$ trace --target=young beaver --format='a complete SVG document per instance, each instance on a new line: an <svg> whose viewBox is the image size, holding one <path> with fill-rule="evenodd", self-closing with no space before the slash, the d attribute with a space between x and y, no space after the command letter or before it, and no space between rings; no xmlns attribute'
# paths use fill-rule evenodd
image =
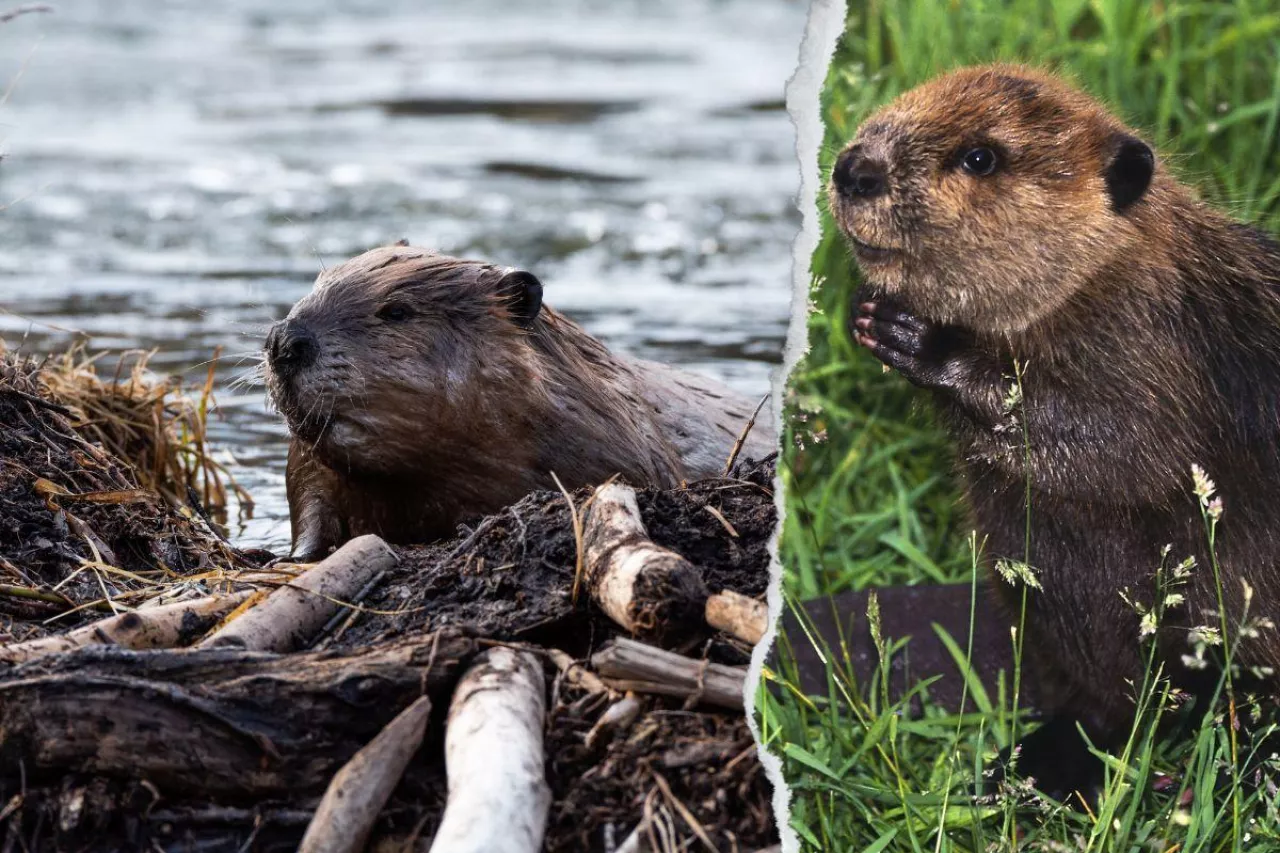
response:
<svg viewBox="0 0 1280 853"><path fill-rule="evenodd" d="M315 560L353 536L373 532L395 542L423 542L452 533L459 520L504 508L535 488L554 488L553 472L567 489L601 482L618 473L634 484L667 486L719 474L755 406L714 381L659 364L617 357L571 321L542 304L542 283L529 273L399 245L374 249L319 275L316 285L266 337L266 378L271 398L292 430L286 479L295 560ZM741 451L759 459L776 449L768 416L763 413Z"/></svg>
<svg viewBox="0 0 1280 853"><path fill-rule="evenodd" d="M1225 510L1217 541L1226 616L1234 630L1246 609L1245 580L1254 588L1249 617L1280 616L1280 246L1264 234L1208 208L1166 171L1148 144L1096 102L1052 76L1022 67L999 65L958 70L909 92L867 120L836 161L830 185L830 206L866 277L853 329L858 342L932 396L956 447L965 498L991 558L1029 562L1044 589L1028 592L1027 649L1044 687L1065 692L1065 711L1024 740L1019 769L1056 795L1089 788L1101 767L1085 753L1076 722L1100 748L1114 747L1132 728L1135 692L1144 674L1138 615L1121 593L1150 604L1162 548L1172 544L1170 563L1192 555L1198 562L1158 638L1162 664L1177 684L1198 695L1217 684L1217 674L1184 666L1190 626L1219 626L1217 591L1200 507L1192 493L1192 466L1197 463L1216 481ZM1241 644L1236 662L1251 668L1280 668L1280 642L1273 630ZM996 582L1007 611L1017 614L1022 591ZM1021 402L1011 395L1016 361L1022 366Z"/></svg>

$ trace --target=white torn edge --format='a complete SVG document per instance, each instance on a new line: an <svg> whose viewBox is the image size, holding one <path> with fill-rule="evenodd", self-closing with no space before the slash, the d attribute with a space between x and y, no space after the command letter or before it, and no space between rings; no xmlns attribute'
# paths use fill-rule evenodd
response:
<svg viewBox="0 0 1280 853"><path fill-rule="evenodd" d="M819 156L824 136L820 104L821 93L836 43L844 28L846 0L812 0L800 49L798 67L786 86L786 106L795 130L800 183L797 205L802 217L802 229L793 243L793 289L789 327L782 365L774 374L772 384L772 406L780 440L784 436L782 408L788 376L808 347L807 328L812 257L821 238L817 199L823 183L819 170ZM758 747L759 758L774 791L773 809L784 853L796 853L800 841L790 825L790 792L782 772L781 760L763 747L754 712L755 694L765 662L773 645L782 608L782 567L778 555L778 543L785 514L781 476L776 474L773 487L779 522L770 539L770 581L767 597L770 621L762 641L754 648L743 694L747 720Z"/></svg>

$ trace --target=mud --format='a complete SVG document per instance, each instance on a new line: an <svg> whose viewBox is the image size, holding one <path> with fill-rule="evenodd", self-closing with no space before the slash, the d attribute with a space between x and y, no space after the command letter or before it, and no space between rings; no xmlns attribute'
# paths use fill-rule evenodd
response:
<svg viewBox="0 0 1280 853"><path fill-rule="evenodd" d="M357 648L406 634L464 625L481 636L554 645L576 657L585 657L601 642L618 633L619 628L593 607L587 606L585 588L580 591L578 607L571 600L577 553L568 501L558 492L535 492L504 511L482 521L460 539L429 546L397 549L402 562L380 582L362 604L366 611L317 641L322 648ZM736 467L729 478L693 483L680 490L638 490L637 499L648 533L655 542L678 552L700 570L710 593L729 588L747 595L763 595L768 583L768 545L775 519L772 491L773 463L747 461ZM580 508L590 495L589 489L572 494L575 506Z"/></svg>

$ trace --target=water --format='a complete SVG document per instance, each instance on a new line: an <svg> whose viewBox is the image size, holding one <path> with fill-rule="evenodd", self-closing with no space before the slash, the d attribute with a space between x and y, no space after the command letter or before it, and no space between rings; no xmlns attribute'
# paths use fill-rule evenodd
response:
<svg viewBox="0 0 1280 853"><path fill-rule="evenodd" d="M0 86L12 89L0 110L0 306L0 336L37 353L62 348L78 333L90 334L94 349L156 348L153 368L199 380L216 346L225 353L217 372L219 411L210 431L258 507L234 529L244 544L286 548L289 530L283 487L285 433L258 386L228 387L260 345L265 327L307 291L319 267L402 237L445 251L528 267L544 281L547 302L577 319L614 349L701 369L752 395L764 393L782 349L790 297L790 244L798 228L793 131L782 105L783 87L796 61L805 8L797 0L429 3L395 0L318 4L304 0L239 0L221 3L70 0L51 15L30 15L0 26Z"/></svg>

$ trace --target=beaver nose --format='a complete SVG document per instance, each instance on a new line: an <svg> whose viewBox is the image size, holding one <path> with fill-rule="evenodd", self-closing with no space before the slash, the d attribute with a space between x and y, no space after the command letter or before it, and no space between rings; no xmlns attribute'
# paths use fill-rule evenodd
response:
<svg viewBox="0 0 1280 853"><path fill-rule="evenodd" d="M273 369L281 373L292 373L302 369L314 362L319 351L319 344L313 333L303 325L293 320L284 320L272 326L266 340L266 353Z"/></svg>
<svg viewBox="0 0 1280 853"><path fill-rule="evenodd" d="M886 169L882 162L867 155L862 146L854 146L839 156L833 170L832 180L842 194L860 199L871 199L886 193L888 185Z"/></svg>

